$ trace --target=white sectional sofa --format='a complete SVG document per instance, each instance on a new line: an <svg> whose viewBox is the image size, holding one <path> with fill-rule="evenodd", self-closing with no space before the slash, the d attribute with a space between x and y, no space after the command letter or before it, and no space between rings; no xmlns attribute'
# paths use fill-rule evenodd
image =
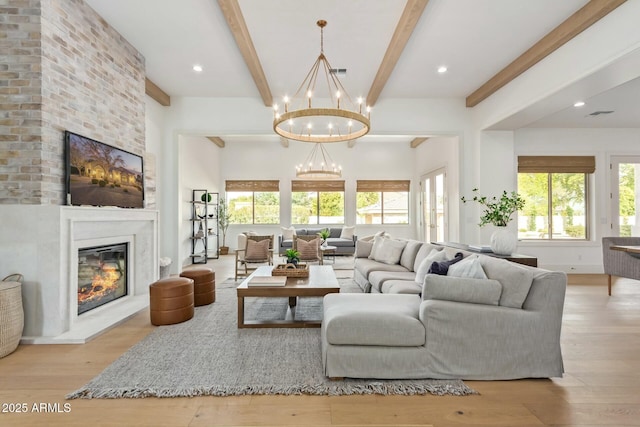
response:
<svg viewBox="0 0 640 427"><path fill-rule="evenodd" d="M324 314L321 333L324 373L329 377L400 379L433 378L442 379L497 380L558 377L564 373L560 342L561 325L567 279L566 274L522 265L489 256L464 253L466 259L450 266L449 275L425 274L421 284L415 281L428 257L451 257L457 251L414 241L405 241L398 264L382 262L365 257L365 244L356 250L356 279L366 294L332 294L324 297Z"/></svg>

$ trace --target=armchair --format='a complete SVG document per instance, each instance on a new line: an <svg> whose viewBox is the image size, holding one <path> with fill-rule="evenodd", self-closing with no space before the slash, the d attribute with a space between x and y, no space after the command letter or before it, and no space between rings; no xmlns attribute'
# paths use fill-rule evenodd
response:
<svg viewBox="0 0 640 427"><path fill-rule="evenodd" d="M273 249L274 235L268 235L260 236L254 235L249 235L244 238L245 242L244 247L236 249L235 272L235 280L237 280L239 275L246 277L257 268L257 264L264 264L273 265ZM250 267L251 264L256 266Z"/></svg>

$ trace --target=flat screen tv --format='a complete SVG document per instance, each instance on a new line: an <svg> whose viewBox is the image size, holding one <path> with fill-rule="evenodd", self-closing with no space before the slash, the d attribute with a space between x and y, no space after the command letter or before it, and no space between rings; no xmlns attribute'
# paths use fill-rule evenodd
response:
<svg viewBox="0 0 640 427"><path fill-rule="evenodd" d="M111 206L126 208L144 208L144 189L143 158L137 155L92 139L67 131L65 131L65 138L66 176L67 204L72 205Z"/></svg>

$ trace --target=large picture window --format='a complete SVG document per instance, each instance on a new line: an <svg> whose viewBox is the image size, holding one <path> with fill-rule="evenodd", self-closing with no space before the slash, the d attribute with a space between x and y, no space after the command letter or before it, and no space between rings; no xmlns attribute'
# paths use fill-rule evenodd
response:
<svg viewBox="0 0 640 427"><path fill-rule="evenodd" d="M519 156L518 161L518 192L525 200L525 206L518 214L518 239L537 240L570 239L586 240L589 236L589 222L588 177L595 169L595 158L591 156Z"/></svg>
<svg viewBox="0 0 640 427"><path fill-rule="evenodd" d="M230 222L234 224L280 224L280 206L279 181L246 181L226 181L226 200L231 218Z"/></svg>
<svg viewBox="0 0 640 427"><path fill-rule="evenodd" d="M406 180L358 180L356 189L357 193L356 198L357 208L356 224L409 224L409 193L410 181Z"/></svg>
<svg viewBox="0 0 640 427"><path fill-rule="evenodd" d="M293 224L303 224L307 225L318 224L344 224L344 181L292 181L292 207L291 216Z"/></svg>

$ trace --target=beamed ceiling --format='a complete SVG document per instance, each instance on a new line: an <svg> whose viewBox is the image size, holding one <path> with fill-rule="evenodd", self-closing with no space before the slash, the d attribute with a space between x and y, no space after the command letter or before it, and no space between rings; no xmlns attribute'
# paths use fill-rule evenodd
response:
<svg viewBox="0 0 640 427"><path fill-rule="evenodd" d="M352 97L364 96L372 105L385 99L400 98L464 98L468 107L474 106L623 3L626 0L368 0L87 0L91 6L145 56L149 88L162 90L158 96L236 97L254 97L267 106L295 90L319 53L319 31L315 24L318 19L328 20L324 38L324 50L333 67L348 69L343 82ZM567 112L559 112L560 116L549 116L551 125L571 126L577 119ZM202 65L204 71L196 74L192 69L194 64ZM436 71L443 64L449 69L442 75ZM543 118L536 126L546 125ZM640 84L631 87L638 92Z"/></svg>

